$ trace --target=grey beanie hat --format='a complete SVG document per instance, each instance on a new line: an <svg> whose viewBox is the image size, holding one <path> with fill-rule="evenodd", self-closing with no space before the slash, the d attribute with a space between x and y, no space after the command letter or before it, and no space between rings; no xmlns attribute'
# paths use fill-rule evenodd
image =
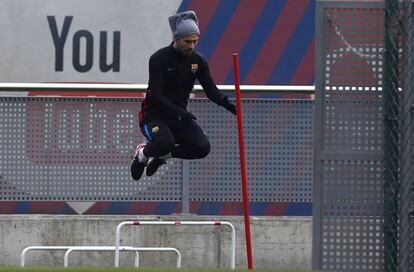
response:
<svg viewBox="0 0 414 272"><path fill-rule="evenodd" d="M198 20L194 11L186 11L184 12L178 13L173 16L169 17L169 21L170 27L172 31L174 40L176 40L184 37L190 34L197 34L199 35L200 33L198 25Z"/></svg>

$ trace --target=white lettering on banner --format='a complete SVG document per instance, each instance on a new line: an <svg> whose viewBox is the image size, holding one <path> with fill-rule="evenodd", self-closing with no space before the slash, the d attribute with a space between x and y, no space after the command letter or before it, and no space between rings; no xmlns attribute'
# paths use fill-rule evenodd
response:
<svg viewBox="0 0 414 272"><path fill-rule="evenodd" d="M91 31L83 29L75 32L73 36L72 61L73 68L77 71L83 73L90 71L93 67L94 49L94 37ZM112 62L108 64L108 57L107 53L108 43L108 31L100 31L99 36L99 70L102 72L106 72L111 71L116 72L120 72L120 59L121 37L121 31L113 31L112 58ZM71 24L73 20L73 16L65 16L62 28L59 32L57 25L55 16L47 16L47 19L53 42L55 50L55 71L64 71L64 50ZM84 41L85 47L85 58L82 64L81 53L81 47L82 41Z"/></svg>
<svg viewBox="0 0 414 272"><path fill-rule="evenodd" d="M28 102L27 107L26 150L28 157L32 163L43 164L65 163L72 164L95 164L95 158L99 157L97 164L107 163L112 164L123 164L127 161L136 142L136 138L140 135L138 125L138 110L135 103L116 103L103 101L89 102L83 101L51 101L46 102L32 101Z"/></svg>

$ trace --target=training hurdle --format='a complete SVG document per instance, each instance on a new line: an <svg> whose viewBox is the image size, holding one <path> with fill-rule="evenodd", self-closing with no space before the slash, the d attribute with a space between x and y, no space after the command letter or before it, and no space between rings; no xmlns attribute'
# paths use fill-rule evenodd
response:
<svg viewBox="0 0 414 272"><path fill-rule="evenodd" d="M181 269L181 255L179 251L175 248L169 247L136 247L124 246L119 248L120 251L135 251L136 253L134 265L137 269L139 266L139 252L175 252L177 256L176 267ZM69 258L70 254L74 251L115 251L115 246L74 246L67 250L64 256L64 267L68 267L69 263Z"/></svg>
<svg viewBox="0 0 414 272"><path fill-rule="evenodd" d="M115 251L115 246L31 246L24 248L21 254L21 267L25 267L26 261L26 256L27 252L35 250L66 250L64 257L64 267L68 267L70 254L74 251ZM134 267L139 268L139 251L146 252L150 251L153 252L159 251L160 252L175 252L177 255L177 263L176 261L177 268L181 268L181 253L177 249L169 247L139 247L123 246L119 248L119 251L131 251L135 252Z"/></svg>
<svg viewBox="0 0 414 272"><path fill-rule="evenodd" d="M98 248L106 248L109 246L29 246L24 249L21 254L21 267L25 267L26 259L26 255L28 251L39 250L64 250L69 251L73 248L91 248L89 247ZM134 264L135 264L135 268L139 266L139 255L137 250L130 250L128 249L133 247L124 247L124 246L119 249L122 251L134 251L136 252ZM65 259L64 262L65 264Z"/></svg>
<svg viewBox="0 0 414 272"><path fill-rule="evenodd" d="M26 255L28 251L39 250L67 250L71 248L71 246L30 246L25 248L24 248L21 254L21 267L24 267L25 265L25 261Z"/></svg>
<svg viewBox="0 0 414 272"><path fill-rule="evenodd" d="M143 225L172 225L176 226L187 225L192 226L209 225L216 226L225 225L231 227L231 244L230 265L231 269L235 269L235 261L236 239L236 234L234 226L230 222L224 221L126 221L119 223L116 229L115 246L115 257L114 266L119 268L119 255L121 246L120 245L120 238L121 240L120 234L122 227L126 225L138 226Z"/></svg>

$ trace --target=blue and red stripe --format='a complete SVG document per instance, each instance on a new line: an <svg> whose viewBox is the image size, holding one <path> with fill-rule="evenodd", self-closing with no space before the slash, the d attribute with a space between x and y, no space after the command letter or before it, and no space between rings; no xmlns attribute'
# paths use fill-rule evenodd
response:
<svg viewBox="0 0 414 272"><path fill-rule="evenodd" d="M250 35L244 44L239 53L240 79L243 84L250 69L254 63L259 54L262 47L266 40L269 35L273 25L276 21L280 14L285 3L284 1L277 1L269 0L266 4L261 13L258 17L256 23L254 27L250 33ZM234 75L232 70L227 75L225 82L225 84L232 84L234 81Z"/></svg>
<svg viewBox="0 0 414 272"><path fill-rule="evenodd" d="M241 1L234 13L232 18L226 27L221 39L215 47L214 51L209 60L210 68L213 78L219 82L224 82L228 74L232 69L232 53L239 52L245 43L253 29L266 3L266 0L256 0L255 5L251 5L251 1Z"/></svg>
<svg viewBox="0 0 414 272"><path fill-rule="evenodd" d="M245 84L270 84L268 83L283 85L279 82L275 81L269 81L269 79L275 66L277 66L284 53L292 35L296 29L298 23L302 17L302 15L305 11L308 0L297 0L293 1L287 1L282 10L278 19L274 25L257 58L254 64L250 69L250 71L245 80Z"/></svg>
<svg viewBox="0 0 414 272"><path fill-rule="evenodd" d="M202 35L199 42L197 47L200 52L208 59L210 58L216 46L222 37L226 27L231 20L236 9L240 1L238 0L222 0L217 7L213 16L208 24L207 28Z"/></svg>
<svg viewBox="0 0 414 272"><path fill-rule="evenodd" d="M183 0L178 11L195 10L200 22L201 35L198 47L199 51L206 56L210 64L212 74L217 84L233 84L233 76L231 58L232 52L238 52L240 59L240 72L242 84L303 85L312 85L314 80L314 22L315 0L264 0L256 1L242 0L238 1L232 0L215 0L211 1L189 0Z"/></svg>
<svg viewBox="0 0 414 272"><path fill-rule="evenodd" d="M2 201L0 207L0 214L77 214L66 202L62 201Z"/></svg>
<svg viewBox="0 0 414 272"><path fill-rule="evenodd" d="M201 33L201 37L202 37L209 23L217 8L220 3L220 0L211 0L207 1L191 1L187 7L188 10L192 10L196 11L198 20L199 20L199 28ZM186 10L181 8L180 8L182 10Z"/></svg>
<svg viewBox="0 0 414 272"><path fill-rule="evenodd" d="M124 214L147 215L168 215L181 212L181 202L113 202L98 202L88 210L85 214ZM250 214L254 216L286 216L290 215L301 216L312 216L312 203L308 202L250 202ZM200 202L196 201L190 203L190 213L200 215L243 215L243 202Z"/></svg>
<svg viewBox="0 0 414 272"><path fill-rule="evenodd" d="M315 33L314 32L314 27L308 27L309 21L314 20L315 8L315 3L311 0L307 5L304 11L306 11L301 16L296 28L288 43L286 48L281 57L277 65L268 79L266 83L278 82L278 84L287 85L289 84L291 79L299 65L301 61L305 55L309 45L313 41Z"/></svg>
<svg viewBox="0 0 414 272"><path fill-rule="evenodd" d="M83 214L88 215L103 215L107 214L128 215L166 215L177 214L181 212L181 202L153 202L149 201L127 202L105 202L97 202ZM3 201L0 210L0 214L77 214L66 202L62 201ZM312 216L312 203L308 202L251 202L249 207L251 216ZM243 215L243 202L201 202L195 201L190 203L190 213L198 215Z"/></svg>
<svg viewBox="0 0 414 272"><path fill-rule="evenodd" d="M314 66L315 56L315 39L313 39L309 45L307 50L295 72L291 79L289 84L292 85L313 85L314 83L314 69L310 69L309 67L313 67Z"/></svg>
<svg viewBox="0 0 414 272"><path fill-rule="evenodd" d="M91 208L87 210L84 214L124 214L147 215L153 215L151 214L160 215L169 215L175 213L179 213L181 209L181 202L161 202L141 201L136 202L98 202L94 204Z"/></svg>

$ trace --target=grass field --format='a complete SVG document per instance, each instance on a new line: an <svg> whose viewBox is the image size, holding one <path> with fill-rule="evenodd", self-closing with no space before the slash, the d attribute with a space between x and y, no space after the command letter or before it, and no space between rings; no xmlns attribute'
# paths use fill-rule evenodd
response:
<svg viewBox="0 0 414 272"><path fill-rule="evenodd" d="M34 272L87 272L107 272L111 271L128 272L137 272L135 271L144 272L228 272L232 271L239 272L248 272L248 269L238 269L234 270L226 269L177 269L155 268L121 268L117 269L111 268L92 268L88 267L80 268L62 268L30 267L26 267L22 268L18 267L0 267L0 272L4 272L8 271L13 272L25 271ZM254 269L255 272L310 272L310 270L289 270L267 269Z"/></svg>

